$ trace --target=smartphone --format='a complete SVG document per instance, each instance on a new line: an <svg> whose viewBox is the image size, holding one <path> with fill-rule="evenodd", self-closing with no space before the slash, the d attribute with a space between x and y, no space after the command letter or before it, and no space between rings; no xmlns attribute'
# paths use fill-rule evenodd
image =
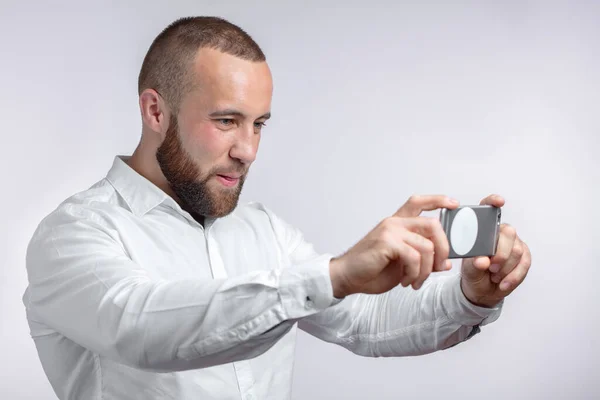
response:
<svg viewBox="0 0 600 400"><path fill-rule="evenodd" d="M491 256L495 255L497 247L499 235L499 230L501 222L501 208L487 205L467 205L452 209L442 209L440 213L440 221L449 243L450 248L449 255L449 259L463 258L467 258L479 256Z"/></svg>

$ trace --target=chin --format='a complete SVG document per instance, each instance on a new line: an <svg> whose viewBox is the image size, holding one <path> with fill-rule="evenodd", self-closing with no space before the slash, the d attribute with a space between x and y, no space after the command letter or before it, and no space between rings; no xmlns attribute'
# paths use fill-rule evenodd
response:
<svg viewBox="0 0 600 400"><path fill-rule="evenodd" d="M211 217L215 218L224 217L232 213L237 207L239 203L239 194L234 194L235 198L236 199L232 198L233 193L227 193L229 194L218 196L216 197L214 205L212 209Z"/></svg>
<svg viewBox="0 0 600 400"><path fill-rule="evenodd" d="M213 218L221 218L227 216L233 212L237 206L236 202L235 206L226 208L218 209L214 210L211 214L213 215L209 215L206 217Z"/></svg>

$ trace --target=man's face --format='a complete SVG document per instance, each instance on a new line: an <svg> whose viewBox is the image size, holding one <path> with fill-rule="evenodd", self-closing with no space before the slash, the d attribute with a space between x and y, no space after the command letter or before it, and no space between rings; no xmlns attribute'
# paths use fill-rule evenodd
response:
<svg viewBox="0 0 600 400"><path fill-rule="evenodd" d="M208 217L219 217L227 215L237 206L240 194L250 166L255 159L259 144L262 125L270 116L272 89L271 74L266 62L251 62L210 49L200 49L194 64L195 88L182 99L178 116L171 116L165 139L157 151L156 158L164 175L186 211Z"/></svg>

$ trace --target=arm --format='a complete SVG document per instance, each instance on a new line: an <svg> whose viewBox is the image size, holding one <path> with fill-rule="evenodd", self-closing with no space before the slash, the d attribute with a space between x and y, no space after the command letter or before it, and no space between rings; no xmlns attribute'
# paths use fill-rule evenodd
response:
<svg viewBox="0 0 600 400"><path fill-rule="evenodd" d="M325 341L340 345L359 355L371 357L410 356L426 354L453 346L471 337L479 331L479 327L495 321L501 313L501 304L494 308L484 308L473 305L465 297L460 288L460 275L431 278L417 291L399 286L383 294L377 295L356 294L349 296L335 306L316 314L303 318L299 323L299 327L308 333Z"/></svg>
<svg viewBox="0 0 600 400"><path fill-rule="evenodd" d="M402 356L424 354L447 348L467 339L479 331L479 327L494 321L500 316L501 304L493 308L476 307L464 295L460 287L460 275L434 277L430 277L419 290L412 290L399 285L391 290L379 295L359 293L347 297L342 301L337 300L335 305L318 313L302 318L299 322L299 328L325 341L338 344L359 355L374 357L379 356ZM273 215L271 217L279 237L284 238L283 248L288 250L291 265L313 258L317 254L312 244L304 240L302 232Z"/></svg>
<svg viewBox="0 0 600 400"><path fill-rule="evenodd" d="M87 349L133 367L159 371L172 371L206 367L254 357L266 351L286 333L298 319L325 309L333 299L328 267L330 257L308 256L303 262L281 270L259 271L227 279L211 280L157 280L129 258L120 243L115 232L95 214L78 206L67 206L41 223L27 248L27 269L30 284L26 296L26 305L31 316ZM311 298L311 305L307 307L307 296Z"/></svg>

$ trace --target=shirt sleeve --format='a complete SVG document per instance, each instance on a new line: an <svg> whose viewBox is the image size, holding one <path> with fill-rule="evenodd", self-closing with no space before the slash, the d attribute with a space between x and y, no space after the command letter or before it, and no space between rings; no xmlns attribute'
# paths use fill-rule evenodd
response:
<svg viewBox="0 0 600 400"><path fill-rule="evenodd" d="M226 279L206 280L158 280L128 257L115 230L91 210L69 204L50 214L37 228L27 248L26 262L29 284L24 300L28 315L78 344L96 353L137 368L159 371L173 371L207 367L255 357L272 347L299 319L320 312L331 305L333 296L329 272L329 256L313 254L291 268L258 271Z"/></svg>
<svg viewBox="0 0 600 400"><path fill-rule="evenodd" d="M370 357L407 356L426 354L451 347L470 338L480 331L480 327L495 321L501 315L502 303L494 308L486 308L473 305L464 295L460 286L460 274L453 275L432 275L418 291L400 286L380 295L354 294L343 299L335 299L331 307L301 319L298 324L299 328L312 335L326 341L340 345L357 354ZM281 219L273 216L277 223L280 237L285 238L285 244L292 264L315 257L316 252L312 244L304 240L303 235L300 231Z"/></svg>

